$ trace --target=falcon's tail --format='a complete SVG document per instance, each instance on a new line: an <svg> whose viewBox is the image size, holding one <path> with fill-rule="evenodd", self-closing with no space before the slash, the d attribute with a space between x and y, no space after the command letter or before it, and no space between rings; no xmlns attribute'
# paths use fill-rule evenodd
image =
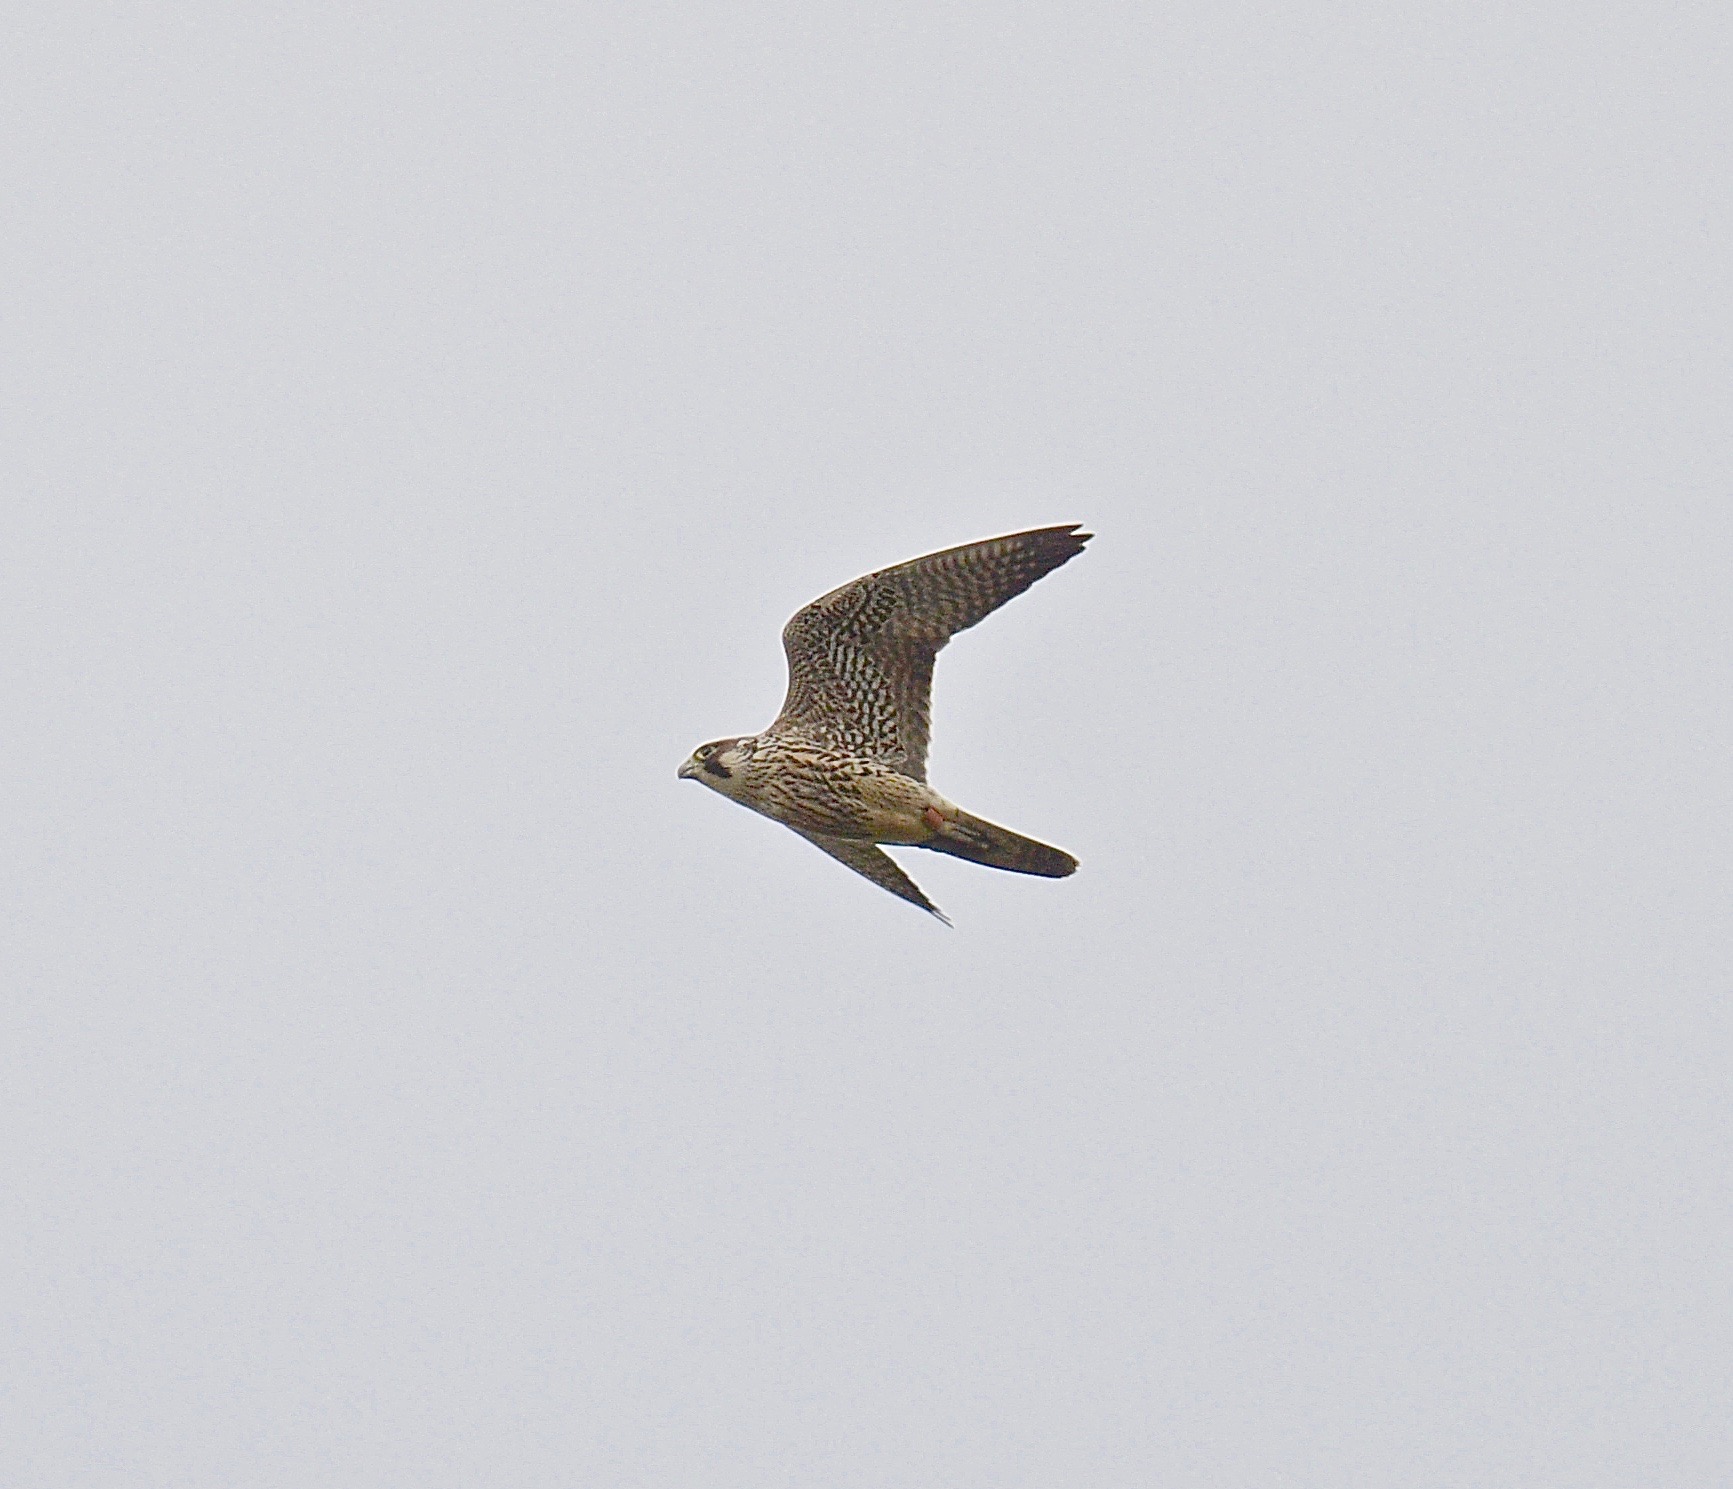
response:
<svg viewBox="0 0 1733 1489"><path fill-rule="evenodd" d="M985 865L1016 872L1047 877L1065 877L1076 871L1079 862L1069 854L960 811L931 839L920 846Z"/></svg>

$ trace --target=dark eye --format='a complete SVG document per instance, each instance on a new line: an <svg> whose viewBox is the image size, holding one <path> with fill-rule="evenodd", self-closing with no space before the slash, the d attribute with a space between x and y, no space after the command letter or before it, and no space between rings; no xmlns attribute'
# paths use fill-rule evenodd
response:
<svg viewBox="0 0 1733 1489"><path fill-rule="evenodd" d="M700 747L697 753L698 758L703 759L709 758L715 752L715 745L708 744Z"/></svg>

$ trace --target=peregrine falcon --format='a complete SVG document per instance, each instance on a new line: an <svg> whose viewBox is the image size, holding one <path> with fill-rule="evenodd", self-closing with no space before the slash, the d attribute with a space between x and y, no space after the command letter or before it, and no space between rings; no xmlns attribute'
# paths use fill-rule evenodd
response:
<svg viewBox="0 0 1733 1489"><path fill-rule="evenodd" d="M1023 532L948 549L865 575L821 597L795 614L782 633L790 681L781 713L767 729L754 736L713 741L699 747L677 772L787 826L870 881L951 923L878 844L919 846L1001 869L1049 877L1069 876L1078 866L1073 856L965 813L926 784L931 682L936 654L948 641L1081 552L1090 536L1072 524Z"/></svg>

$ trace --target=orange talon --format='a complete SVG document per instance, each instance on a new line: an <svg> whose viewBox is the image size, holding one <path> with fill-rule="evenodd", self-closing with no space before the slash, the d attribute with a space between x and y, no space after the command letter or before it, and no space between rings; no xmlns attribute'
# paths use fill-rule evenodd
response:
<svg viewBox="0 0 1733 1489"><path fill-rule="evenodd" d="M942 830L946 824L946 820L941 812L936 807L928 806L924 811L923 815L927 823L936 831Z"/></svg>

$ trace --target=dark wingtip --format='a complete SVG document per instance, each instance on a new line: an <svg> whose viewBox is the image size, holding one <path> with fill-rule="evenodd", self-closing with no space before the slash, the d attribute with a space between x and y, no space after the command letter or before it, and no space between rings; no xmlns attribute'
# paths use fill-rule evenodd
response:
<svg viewBox="0 0 1733 1489"><path fill-rule="evenodd" d="M1084 547L1096 534L1080 530L1081 524L1072 523L1039 530L1029 536L1039 537L1057 545L1065 551L1063 562L1083 551Z"/></svg>

